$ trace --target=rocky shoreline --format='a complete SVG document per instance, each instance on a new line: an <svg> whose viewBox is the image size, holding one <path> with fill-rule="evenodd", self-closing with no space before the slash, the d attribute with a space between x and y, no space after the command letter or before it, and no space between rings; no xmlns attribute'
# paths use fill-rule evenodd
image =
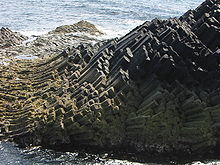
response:
<svg viewBox="0 0 220 165"><path fill-rule="evenodd" d="M139 26L121 38L100 42L87 38L84 43L70 36L67 42L61 42L58 36L54 47L50 45L54 41L49 38L50 51L34 49L35 53L31 52L24 53L43 57L35 60L16 60L9 65L0 65L0 117L1 129L0 138L5 139L10 139L22 146L39 145L47 147L60 148L64 146L71 146L71 148L86 148L102 150L119 150L145 154L162 155L175 155L180 158L182 156L196 158L203 158L207 155L218 156L220 143L220 91L220 30L220 2L216 0L207 0L194 10L189 11L179 18L171 18L167 20L154 19ZM95 44L88 44L88 40L97 42ZM63 51L64 45L70 47ZM80 44L72 46L72 42ZM45 42L35 40L40 44Z"/></svg>
<svg viewBox="0 0 220 165"><path fill-rule="evenodd" d="M27 37L17 32L14 32L7 28L3 28L0 32L0 46L0 50L1 58L0 62L6 59L6 63L12 60L17 56L27 56L48 57L53 56L62 53L63 50L69 48L67 47L72 47L77 46L81 44L87 45L92 44L92 45L103 40L102 37L105 34L99 30L92 24L86 21L81 21L71 25L66 25L58 27L54 30L51 31L44 35ZM3 46L7 44L9 46Z"/></svg>

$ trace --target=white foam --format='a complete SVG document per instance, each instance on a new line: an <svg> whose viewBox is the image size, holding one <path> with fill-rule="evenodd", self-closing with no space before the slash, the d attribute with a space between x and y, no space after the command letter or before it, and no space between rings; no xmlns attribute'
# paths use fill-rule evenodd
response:
<svg viewBox="0 0 220 165"><path fill-rule="evenodd" d="M143 163L134 162L130 162L126 160L112 160L110 159L104 163L107 165L118 165L122 164L131 165L142 165ZM98 163L96 164L94 165L96 165L100 164Z"/></svg>
<svg viewBox="0 0 220 165"><path fill-rule="evenodd" d="M122 20L120 25L119 25L115 22L112 24L106 23L108 24L106 24L102 22L101 24L97 22L100 25L98 25L94 22L89 20L87 21L94 23L97 28L105 34L98 38L101 39L109 39L119 37L121 37L137 26L143 23L144 21L137 20L131 19L124 19L126 20ZM73 24L81 20L73 20L75 21L69 20L65 20L67 21L63 21L61 24L57 24L52 26L46 30L42 30L34 31L36 30L21 31L17 31L24 35L28 37L30 38L23 43L26 43L32 41L37 37L40 36L45 35L50 31L54 29L59 26Z"/></svg>
<svg viewBox="0 0 220 165"><path fill-rule="evenodd" d="M125 35L131 30L137 26L143 24L144 22L144 21L128 19L129 20L125 20L121 22L122 24L121 26L117 26L111 25L107 27L99 26L95 26L100 30L105 34L106 35L104 35L98 38L103 39L109 39L119 37L119 38Z"/></svg>
<svg viewBox="0 0 220 165"><path fill-rule="evenodd" d="M28 37L28 39L22 42L24 45L35 40L38 36L40 36L44 35L48 33L48 31L17 31L23 35Z"/></svg>
<svg viewBox="0 0 220 165"><path fill-rule="evenodd" d="M129 27L127 28L132 28L130 30L134 28L139 25L143 24L146 20L145 21L139 20L129 19L125 19L127 20L123 20L123 23Z"/></svg>
<svg viewBox="0 0 220 165"><path fill-rule="evenodd" d="M210 160L212 161L208 161L200 162L201 161L193 162L185 165L220 165L220 161L218 160Z"/></svg>
<svg viewBox="0 0 220 165"><path fill-rule="evenodd" d="M34 36L39 36L44 35L48 33L48 31L19 31L21 34L26 36L30 38L32 38Z"/></svg>

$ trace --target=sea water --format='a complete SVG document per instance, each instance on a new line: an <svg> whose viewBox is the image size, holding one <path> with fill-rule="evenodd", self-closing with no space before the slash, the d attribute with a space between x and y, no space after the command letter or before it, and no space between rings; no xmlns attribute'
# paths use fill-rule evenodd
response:
<svg viewBox="0 0 220 165"><path fill-rule="evenodd" d="M148 21L157 18L165 19L171 17L177 17L181 15L185 12L190 9L196 8L203 0L0 0L0 27L7 27L13 30L22 32L27 35L37 35L45 33L53 29L58 26L66 24L72 24L82 20L86 20L92 22L108 34L114 37L124 34L133 28L148 20Z"/></svg>
<svg viewBox="0 0 220 165"><path fill-rule="evenodd" d="M120 37L128 32L138 25L155 18L166 19L170 17L178 17L187 11L187 10L196 8L203 0L0 0L0 27L7 27L15 31L18 31L28 36L44 34L58 26L66 24L72 24L82 20L90 21L110 37ZM140 163L130 162L126 160L106 159L103 158L98 155L92 155L87 153L69 152L56 152L52 150L47 150L37 147L26 149L21 149L15 146L14 144L6 142L0 142L0 165L48 165L46 164L54 165L68 165L72 164L79 165L96 165L100 164L107 165L113 164L114 165L141 165L145 164L150 165L160 165L154 162L144 163ZM216 160L209 160L204 162L197 161L189 164L199 165L203 164L212 165L220 164L220 161Z"/></svg>
<svg viewBox="0 0 220 165"><path fill-rule="evenodd" d="M16 147L16 145L12 143L6 142L0 142L0 165L171 165L169 164L175 165L179 163L172 162L158 163L154 161L155 162L150 162L150 161L145 163L133 162L126 160L111 159L103 158L103 156L93 154L78 152L57 152L52 150L46 149L42 149L39 147L34 147L27 149L23 149ZM220 164L220 161L216 160L208 160L203 162L197 161L191 162L184 165L216 165Z"/></svg>

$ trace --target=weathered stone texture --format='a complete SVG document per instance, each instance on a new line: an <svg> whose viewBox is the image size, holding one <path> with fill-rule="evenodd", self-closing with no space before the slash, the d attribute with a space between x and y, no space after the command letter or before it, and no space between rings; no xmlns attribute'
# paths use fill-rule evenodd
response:
<svg viewBox="0 0 220 165"><path fill-rule="evenodd" d="M155 19L139 26L122 38L112 40L101 45L87 46L81 45L77 47L68 49L59 55L47 60L39 60L37 65L27 61L14 65L2 67L0 92L1 108L1 137L12 138L20 144L30 143L40 145L58 146L64 144L70 144L77 146L108 148L130 148L134 151L153 151L165 153L170 152L191 153L196 154L209 153L219 146L220 138L220 115L219 111L220 103L219 81L220 61L219 57L220 49L219 30L220 26L219 13L220 2L216 0L207 0L195 10L189 11L181 17L164 20ZM9 72L2 72L7 68Z"/></svg>
<svg viewBox="0 0 220 165"><path fill-rule="evenodd" d="M3 48L5 48L19 44L20 44L25 40L29 37L26 37L26 36L19 34L21 33L11 31L10 29L6 28L1 28L0 31L0 46L1 50Z"/></svg>

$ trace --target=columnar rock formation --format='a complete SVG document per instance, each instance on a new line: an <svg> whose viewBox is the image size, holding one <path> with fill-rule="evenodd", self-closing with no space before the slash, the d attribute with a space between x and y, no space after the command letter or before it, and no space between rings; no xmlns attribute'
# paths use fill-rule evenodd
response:
<svg viewBox="0 0 220 165"><path fill-rule="evenodd" d="M23 35L19 34L21 33L14 32L7 28L1 28L0 31L0 48L5 48L15 45L23 43L21 42L27 39L27 37Z"/></svg>
<svg viewBox="0 0 220 165"><path fill-rule="evenodd" d="M97 44L93 46L86 46L82 45L68 49L51 59L34 61L19 61L13 65L1 67L0 106L1 114L1 138L10 138L21 144L59 146L63 144L71 144L75 146L81 146L105 148L112 148L117 147L122 149L126 146L134 151L146 151L192 153L199 154L213 151L219 146L220 138L220 87L219 83L220 77L219 73L220 69L220 0L207 0L195 10L189 11L179 18L173 18L166 20L155 19L136 28L122 38L112 40L103 44Z"/></svg>

